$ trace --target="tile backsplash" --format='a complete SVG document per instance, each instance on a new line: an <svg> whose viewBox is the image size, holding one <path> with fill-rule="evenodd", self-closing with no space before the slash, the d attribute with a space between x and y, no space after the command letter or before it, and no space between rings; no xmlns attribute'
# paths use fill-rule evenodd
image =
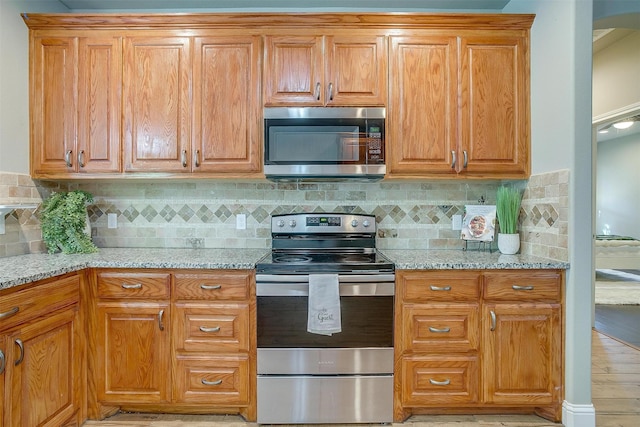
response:
<svg viewBox="0 0 640 427"><path fill-rule="evenodd" d="M59 184L66 189L82 189L92 193L96 201L88 207L94 242L101 247L270 248L269 217L274 214L297 212L351 212L375 214L378 222L378 247L382 249L457 249L463 247L458 231L452 229L452 216L464 213L465 204L494 204L496 191L501 181L456 181L349 183L274 183L266 181L224 181L220 180L168 181L87 181ZM529 181L516 181L517 185L526 186L521 213L522 252L563 260L567 259L567 229L568 171L559 171L531 177ZM0 237L0 256L45 251L36 235L38 210L26 212L15 211L7 216L7 235ZM11 187L28 187L31 199L39 202L58 184L33 182L26 175L0 174L0 204L10 199ZM246 229L236 230L237 214L246 214ZM110 212L116 215L118 228L108 228L107 216Z"/></svg>

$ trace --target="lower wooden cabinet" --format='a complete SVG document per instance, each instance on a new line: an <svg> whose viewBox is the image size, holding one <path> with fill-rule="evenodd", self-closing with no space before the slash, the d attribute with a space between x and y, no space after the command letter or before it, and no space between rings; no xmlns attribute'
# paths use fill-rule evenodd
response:
<svg viewBox="0 0 640 427"><path fill-rule="evenodd" d="M102 418L117 409L157 412L200 413L239 413L250 421L255 420L255 327L255 289L253 272L246 270L217 270L210 272L183 270L127 270L102 269L92 271L95 284L92 288L95 303L92 310L96 332L91 344L92 356L89 383L94 385L95 393L89 395L89 418Z"/></svg>
<svg viewBox="0 0 640 427"><path fill-rule="evenodd" d="M47 426L80 425L86 416L83 411L84 385L84 334L80 320L79 301L80 275L74 274L30 284L20 290L1 293L0 306L0 426Z"/></svg>
<svg viewBox="0 0 640 427"><path fill-rule="evenodd" d="M559 421L563 396L562 379L562 302L563 272L555 270L396 271L396 372L395 421L401 421L412 414L433 413L524 412L535 413L555 421Z"/></svg>

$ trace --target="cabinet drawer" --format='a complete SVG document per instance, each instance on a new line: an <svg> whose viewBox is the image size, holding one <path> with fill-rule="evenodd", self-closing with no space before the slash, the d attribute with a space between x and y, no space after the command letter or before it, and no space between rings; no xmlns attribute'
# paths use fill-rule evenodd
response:
<svg viewBox="0 0 640 427"><path fill-rule="evenodd" d="M436 358L421 357L413 358L403 358L402 363L402 405L409 407L413 406L428 407L456 404L465 404L478 402L479 388L479 364L477 356L464 356L449 355Z"/></svg>
<svg viewBox="0 0 640 427"><path fill-rule="evenodd" d="M230 352L249 351L249 304L218 304L176 303L174 313L174 334L176 351L201 352Z"/></svg>
<svg viewBox="0 0 640 427"><path fill-rule="evenodd" d="M466 352L478 349L479 341L479 304L422 304L420 305L408 305L403 307L404 347L407 351L420 352L433 352L437 353L450 352Z"/></svg>
<svg viewBox="0 0 640 427"><path fill-rule="evenodd" d="M97 280L98 296L101 298L150 298L167 299L170 295L170 273L128 272L121 272L99 271L97 274Z"/></svg>
<svg viewBox="0 0 640 427"><path fill-rule="evenodd" d="M505 300L512 301L535 300L560 300L561 296L561 274L556 271L538 271L534 270L529 272L525 271L515 272L490 272L484 273L484 298L488 300L496 300L500 301Z"/></svg>
<svg viewBox="0 0 640 427"><path fill-rule="evenodd" d="M251 272L241 271L225 271L212 274L192 273L175 273L174 278L175 283L174 294L176 299L221 300L236 300L241 301L248 300L250 296L252 281L252 276Z"/></svg>
<svg viewBox="0 0 640 427"><path fill-rule="evenodd" d="M248 356L240 355L239 356L196 358L186 358L178 357L176 363L176 383L174 389L174 401L180 403L192 403L214 405L245 406L249 401L249 388L250 377Z"/></svg>
<svg viewBox="0 0 640 427"><path fill-rule="evenodd" d="M80 279L78 275L58 279L29 288L4 295L0 299L0 331L28 321L54 311L60 308L74 304L79 301L79 287Z"/></svg>
<svg viewBox="0 0 640 427"><path fill-rule="evenodd" d="M479 273L466 271L442 271L444 272L432 271L426 272L400 272L399 277L400 285L402 289L402 299L406 302L452 301L469 300L476 300L480 297Z"/></svg>

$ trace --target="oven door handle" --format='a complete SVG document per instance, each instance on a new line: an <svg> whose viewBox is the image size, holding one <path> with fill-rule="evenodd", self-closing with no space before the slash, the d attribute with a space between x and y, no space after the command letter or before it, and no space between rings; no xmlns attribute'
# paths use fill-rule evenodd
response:
<svg viewBox="0 0 640 427"><path fill-rule="evenodd" d="M340 283L364 283L395 282L395 274L375 273L377 274L352 274L338 275L338 279ZM308 275L306 274L293 275L281 274L256 274L256 282L261 283L301 283L308 284Z"/></svg>
<svg viewBox="0 0 640 427"><path fill-rule="evenodd" d="M339 296L394 296L395 292L394 282L371 282L367 283L339 283ZM257 297L281 296L309 296L309 287L308 283L289 283L283 282L279 283L273 282L267 283L256 283L256 293Z"/></svg>

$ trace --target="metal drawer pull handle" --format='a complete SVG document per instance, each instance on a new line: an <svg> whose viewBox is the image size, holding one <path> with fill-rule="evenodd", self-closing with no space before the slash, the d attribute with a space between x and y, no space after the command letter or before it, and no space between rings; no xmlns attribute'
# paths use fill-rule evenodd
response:
<svg viewBox="0 0 640 427"><path fill-rule="evenodd" d="M433 385L441 386L445 386L450 384L450 380L449 379L442 381L438 381L433 379L429 379L429 382Z"/></svg>
<svg viewBox="0 0 640 427"><path fill-rule="evenodd" d="M455 150L453 150L451 151L452 157L451 168L454 169L457 160L456 158L456 154Z"/></svg>
<svg viewBox="0 0 640 427"><path fill-rule="evenodd" d="M222 286L220 285L209 285L201 284L200 287L201 289L206 290L216 290L221 289Z"/></svg>
<svg viewBox="0 0 640 427"><path fill-rule="evenodd" d="M124 289L140 289L142 288L142 284L139 283L135 284L130 284L124 283L120 286Z"/></svg>
<svg viewBox="0 0 640 427"><path fill-rule="evenodd" d="M183 167L187 167L187 150L183 150L181 154L181 162Z"/></svg>
<svg viewBox="0 0 640 427"><path fill-rule="evenodd" d="M164 314L164 310L160 310L159 314L158 315L158 322L160 331L163 331L164 329L163 318Z"/></svg>
<svg viewBox="0 0 640 427"><path fill-rule="evenodd" d="M8 318L18 313L19 309L19 307L17 306L8 311L3 313L0 313L0 319L3 319Z"/></svg>
<svg viewBox="0 0 640 427"><path fill-rule="evenodd" d="M81 150L78 155L78 163L81 168L84 168L85 166L85 154L84 150Z"/></svg>
<svg viewBox="0 0 640 427"><path fill-rule="evenodd" d="M494 311L492 309L490 312L491 322L491 326L490 330L495 332L497 320L496 319L496 315Z"/></svg>
<svg viewBox="0 0 640 427"><path fill-rule="evenodd" d="M220 331L221 328L219 326L217 327L208 327L200 326L199 329L201 332L210 333L216 332Z"/></svg>
<svg viewBox="0 0 640 427"><path fill-rule="evenodd" d="M65 152L65 157L64 155L65 161L65 163L67 167L73 167L71 159L72 152L73 151L69 150Z"/></svg>
<svg viewBox="0 0 640 427"><path fill-rule="evenodd" d="M194 156L194 165L197 167L201 166L200 165L200 150L196 150Z"/></svg>
<svg viewBox="0 0 640 427"><path fill-rule="evenodd" d="M3 374L5 369L6 361L4 353L0 350L0 374Z"/></svg>
<svg viewBox="0 0 640 427"><path fill-rule="evenodd" d="M530 285L528 286L512 285L512 289L515 290L533 290L534 288L534 286Z"/></svg>
<svg viewBox="0 0 640 427"><path fill-rule="evenodd" d="M467 168L468 164L468 155L466 150L464 150L463 153L463 168Z"/></svg>
<svg viewBox="0 0 640 427"><path fill-rule="evenodd" d="M429 331L433 333L446 333L450 332L450 327L440 328L429 327Z"/></svg>
<svg viewBox="0 0 640 427"><path fill-rule="evenodd" d="M222 380L210 381L208 381L204 379L201 380L201 381L203 385L211 386L212 385L220 385L222 382Z"/></svg>
<svg viewBox="0 0 640 427"><path fill-rule="evenodd" d="M332 101L333 99L333 83L329 83L328 89L329 93L329 100Z"/></svg>
<svg viewBox="0 0 640 427"><path fill-rule="evenodd" d="M15 343L19 348L20 352L20 356L18 358L15 362L14 365L17 366L23 361L24 355L24 347L23 343L20 339L16 339L15 342Z"/></svg>
<svg viewBox="0 0 640 427"><path fill-rule="evenodd" d="M443 287L432 285L431 284L430 289L433 291L449 291L451 290L451 286L445 286Z"/></svg>
<svg viewBox="0 0 640 427"><path fill-rule="evenodd" d="M320 90L321 86L320 82L317 82L316 85L315 89L315 93L314 95L316 99L316 100L320 100Z"/></svg>

